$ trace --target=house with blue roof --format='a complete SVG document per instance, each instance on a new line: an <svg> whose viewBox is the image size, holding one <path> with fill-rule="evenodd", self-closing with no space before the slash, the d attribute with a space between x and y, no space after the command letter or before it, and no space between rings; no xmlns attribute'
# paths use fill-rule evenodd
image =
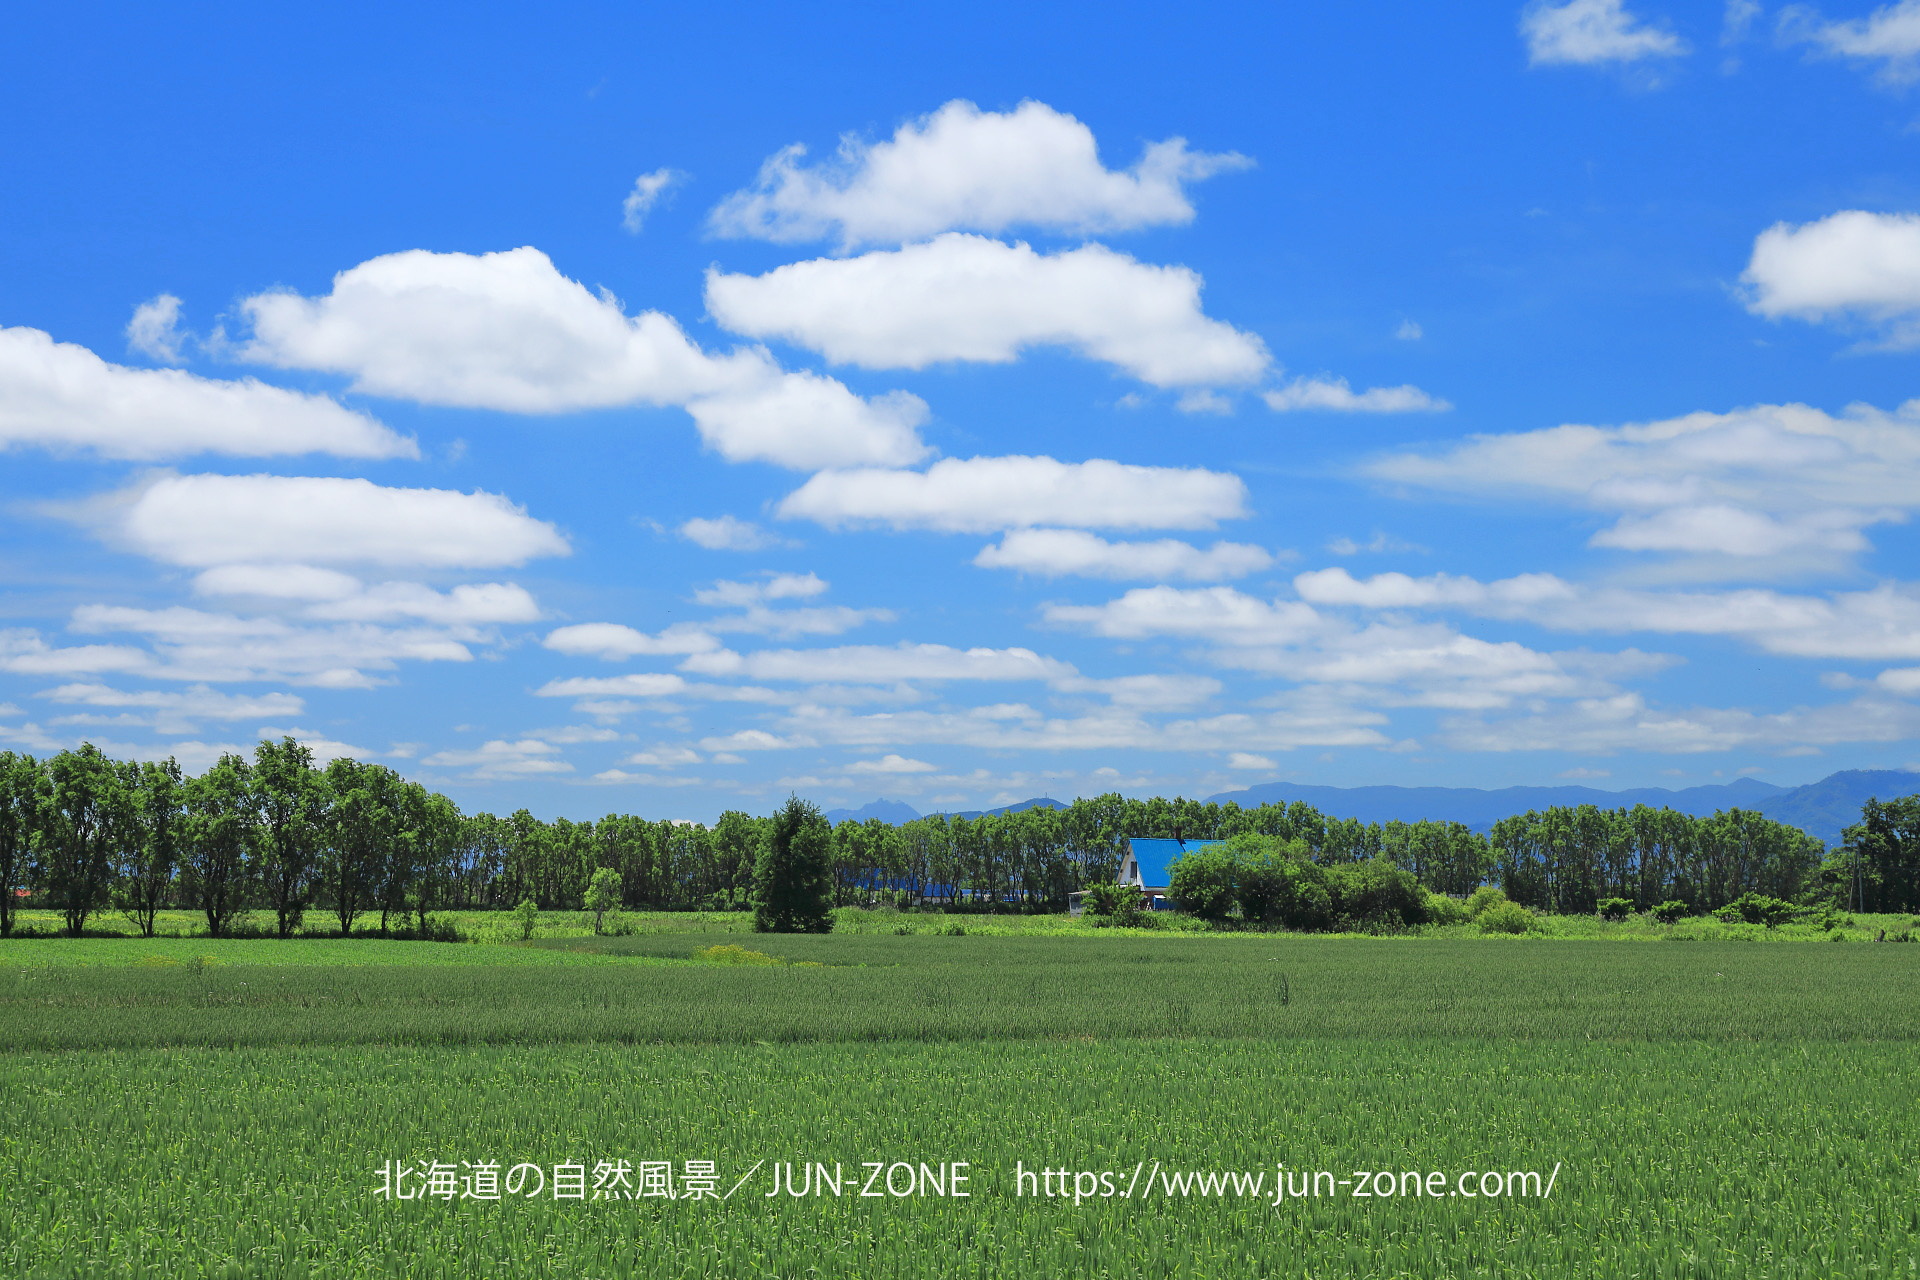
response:
<svg viewBox="0 0 1920 1280"><path fill-rule="evenodd" d="M1127 839L1122 850L1116 878L1118 883L1133 885L1143 890L1150 908L1158 910L1172 909L1174 905L1169 893L1172 866L1183 854L1223 843L1219 840L1185 840L1177 838L1135 838ZM1081 894L1070 895L1070 912L1079 914Z"/></svg>

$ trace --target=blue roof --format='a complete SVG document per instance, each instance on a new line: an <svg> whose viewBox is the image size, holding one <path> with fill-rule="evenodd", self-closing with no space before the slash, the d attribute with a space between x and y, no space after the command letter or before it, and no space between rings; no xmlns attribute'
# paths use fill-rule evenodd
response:
<svg viewBox="0 0 1920 1280"><path fill-rule="evenodd" d="M1224 842L1219 840L1189 840L1183 841L1167 838L1129 838L1130 854L1138 864L1140 880L1145 887L1162 888L1169 886L1172 865L1182 853L1201 849Z"/></svg>

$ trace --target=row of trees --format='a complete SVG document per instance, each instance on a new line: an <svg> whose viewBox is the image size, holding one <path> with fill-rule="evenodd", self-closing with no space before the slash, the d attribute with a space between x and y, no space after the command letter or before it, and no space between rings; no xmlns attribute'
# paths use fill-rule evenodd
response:
<svg viewBox="0 0 1920 1280"><path fill-rule="evenodd" d="M1623 897L1642 907L1677 899L1707 911L1752 892L1790 899L1821 890L1861 910L1920 910L1920 799L1871 804L1843 850L1821 863L1822 846L1798 830L1737 809L1700 819L1668 810L1551 809L1505 819L1484 835L1455 822L1371 823L1329 817L1301 802L1252 808L1112 794L984 818L933 816L896 826L876 820L827 828L811 808L762 818L731 810L710 826L613 814L595 823L462 813L451 801L378 765L342 759L317 768L308 749L292 739L260 743L251 759L228 754L197 778L170 762L115 762L90 745L42 760L0 752L0 933L12 930L17 905L29 896L59 907L73 933L100 910L122 909L148 932L162 907L197 907L217 935L243 910L266 908L283 936L321 910L344 932L375 911L383 931L398 924L423 930L436 909L511 908L528 898L544 909L580 909L596 870L616 872L621 906L630 909L743 909L760 901L755 875L775 846L819 867L833 906L895 899L952 908L1060 910L1071 892L1112 880L1127 836L1223 839L1252 834L1300 848L1315 866L1381 862L1407 871L1429 890L1460 896L1495 881L1516 901L1548 911L1591 912L1600 900Z"/></svg>

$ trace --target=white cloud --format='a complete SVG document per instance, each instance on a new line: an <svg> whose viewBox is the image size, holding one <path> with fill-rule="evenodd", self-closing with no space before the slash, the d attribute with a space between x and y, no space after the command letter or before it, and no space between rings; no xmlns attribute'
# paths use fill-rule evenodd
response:
<svg viewBox="0 0 1920 1280"><path fill-rule="evenodd" d="M1901 0L1874 10L1867 18L1827 23L1815 9L1792 5L1781 14L1781 34L1787 39L1810 43L1829 55L1880 63L1880 78L1895 86L1912 81L1920 71L1920 0Z"/></svg>
<svg viewBox="0 0 1920 1280"><path fill-rule="evenodd" d="M67 676L99 674L111 672L141 672L154 665L152 655L131 646L106 645L52 646L31 629L0 630L0 670L26 675Z"/></svg>
<svg viewBox="0 0 1920 1280"><path fill-rule="evenodd" d="M770 574L764 580L753 582L721 580L695 592L695 599L698 603L719 607L738 607L778 600L811 598L824 593L829 585L812 572L804 574Z"/></svg>
<svg viewBox="0 0 1920 1280"><path fill-rule="evenodd" d="M1572 425L1506 435L1476 435L1437 452L1391 454L1365 468L1377 478L1403 484L1482 495L1524 495L1616 514L1616 524L1593 535L1592 544L1718 558L1738 572L1828 564L1866 547L1865 527L1903 519L1920 504L1920 400L1890 412L1858 404L1835 416L1804 405L1758 405L1724 414L1698 413L1661 421L1616 427Z"/></svg>
<svg viewBox="0 0 1920 1280"><path fill-rule="evenodd" d="M1531 65L1592 65L1612 62L1625 63L1652 57L1670 57L1688 53L1688 44L1670 32L1650 26L1626 10L1621 0L1571 0L1564 4L1534 3L1522 14L1521 31L1526 40Z"/></svg>
<svg viewBox="0 0 1920 1280"><path fill-rule="evenodd" d="M889 753L878 759L858 760L845 765L845 773L864 775L895 775L930 772L936 772L939 767L923 761L907 758L895 753Z"/></svg>
<svg viewBox="0 0 1920 1280"><path fill-rule="evenodd" d="M740 614L714 618L704 625L717 632L758 634L790 638L811 635L825 636L841 634L869 623L894 621L896 615L890 610L882 608L858 609L846 606L773 609L753 604Z"/></svg>
<svg viewBox="0 0 1920 1280"><path fill-rule="evenodd" d="M730 734L710 737L702 740L699 745L705 750L723 753L743 751L782 750L814 745L805 738L783 738L760 729L745 729ZM714 761L719 763L722 757L715 755ZM733 763L741 762L736 759L726 762Z"/></svg>
<svg viewBox="0 0 1920 1280"><path fill-rule="evenodd" d="M1179 137L1148 145L1132 169L1113 172L1100 163L1092 130L1073 117L1029 99L1010 112L984 112L968 101L952 100L928 116L901 125L889 141L871 144L846 135L832 164L810 167L804 164L805 147L791 145L766 161L754 186L727 197L713 212L710 226L718 235L794 242L836 236L844 249L865 243L900 243L958 228L993 233L1021 225L1085 233L1187 223L1195 214L1184 185L1252 163L1240 155L1193 153Z"/></svg>
<svg viewBox="0 0 1920 1280"><path fill-rule="evenodd" d="M612 677L579 677L553 680L534 691L536 696L551 697L601 698L653 698L683 693L688 687L683 677L669 673L634 673Z"/></svg>
<svg viewBox="0 0 1920 1280"><path fill-rule="evenodd" d="M1272 771L1278 767L1273 760L1267 757L1245 752L1234 752L1229 754L1228 767L1237 770Z"/></svg>
<svg viewBox="0 0 1920 1280"><path fill-rule="evenodd" d="M1196 468L1147 467L1102 460L1066 464L1048 457L1010 456L941 460L922 472L875 469L851 469L818 473L780 503L781 517L809 519L830 527L871 522L898 528L928 528L957 532L988 532L1042 525L1129 529L1213 528L1220 520L1240 518L1245 512L1246 488L1238 476Z"/></svg>
<svg viewBox="0 0 1920 1280"><path fill-rule="evenodd" d="M382 627L361 623L308 626L284 619L206 612L180 607L151 610L121 606L87 605L75 609L70 629L80 634L129 633L146 637L155 648L139 662L117 668L169 679L219 682L273 679L319 687L366 688L374 683L365 672L391 670L400 661L471 661L470 645L484 637L472 627ZM119 650L117 646L86 646L90 649ZM51 656L75 651L54 649Z"/></svg>
<svg viewBox="0 0 1920 1280"><path fill-rule="evenodd" d="M558 628L547 635L542 643L546 648L574 656L593 656L612 661L645 655L682 655L720 648L719 640L693 624L675 624L656 635L645 633L624 625L609 623L586 623Z"/></svg>
<svg viewBox="0 0 1920 1280"><path fill-rule="evenodd" d="M1884 584L1870 590L1812 596L1757 589L1718 591L1661 591L1568 583L1550 574L1529 574L1489 583L1443 574L1421 579L1388 573L1359 581L1338 568L1299 574L1295 589L1313 603L1380 609L1454 609L1483 616L1526 621L1558 630L1594 633L1643 632L1731 637L1781 656L1893 661L1920 658L1920 591L1909 585Z"/></svg>
<svg viewBox="0 0 1920 1280"><path fill-rule="evenodd" d="M959 680L1004 681L1053 680L1073 676L1073 667L1024 648L955 648L947 645L903 642L896 646L859 645L800 650L763 650L743 655L725 650L691 656L680 665L683 671L712 676L740 676L761 680L801 682L840 682L859 684Z"/></svg>
<svg viewBox="0 0 1920 1280"><path fill-rule="evenodd" d="M626 763L658 768L671 768L686 764L700 764L703 758L696 752L688 748L660 746L636 753L627 758Z"/></svg>
<svg viewBox="0 0 1920 1280"><path fill-rule="evenodd" d="M670 168L663 168L638 176L632 189L622 202L622 227L631 234L639 234L643 228L646 216L650 211L672 188L686 176Z"/></svg>
<svg viewBox="0 0 1920 1280"><path fill-rule="evenodd" d="M1265 392L1262 399L1277 413L1309 410L1366 413L1442 412L1453 407L1446 401L1435 397L1413 385L1371 388L1356 394L1345 378L1299 378L1285 387Z"/></svg>
<svg viewBox="0 0 1920 1280"><path fill-rule="evenodd" d="M260 565L254 564L226 564L204 570L193 580L196 594L214 596L247 597L282 600L327 602L347 599L357 595L364 589L359 579L341 571L297 564Z"/></svg>
<svg viewBox="0 0 1920 1280"><path fill-rule="evenodd" d="M1909 695L1920 693L1920 667L1886 669L1879 673L1875 680L1879 686L1891 692L1902 695Z"/></svg>
<svg viewBox="0 0 1920 1280"><path fill-rule="evenodd" d="M513 583L465 584L443 592L420 583L396 581L364 586L352 575L312 566L292 565L222 565L203 571L193 580L196 595L310 602L301 611L305 617L334 621L381 621L406 618L445 624L478 624L534 621L541 615L532 594Z"/></svg>
<svg viewBox="0 0 1920 1280"><path fill-rule="evenodd" d="M1216 581L1241 577L1270 568L1274 558L1266 549L1250 544L1219 542L1205 549L1171 538L1145 542L1112 542L1082 530L1030 529L1007 532L999 544L984 547L972 561L978 567L1011 569L1050 577L1075 576L1110 579Z"/></svg>
<svg viewBox="0 0 1920 1280"><path fill-rule="evenodd" d="M1054 680L1053 687L1061 693L1088 693L1106 696L1115 706L1139 710L1185 710L1204 704L1220 694L1223 687L1220 681L1209 677L1190 674L1140 674L1130 676L1099 678L1074 677Z"/></svg>
<svg viewBox="0 0 1920 1280"><path fill-rule="evenodd" d="M198 720L238 721L297 715L305 708L302 698L284 692L253 696L220 693L203 684L179 691L127 691L96 683L78 683L59 686L36 695L57 703L98 708L121 709L150 713L152 726L160 733L187 733Z"/></svg>
<svg viewBox="0 0 1920 1280"><path fill-rule="evenodd" d="M137 307L127 329L128 344L132 350L166 364L179 364L183 358L183 348L190 338L178 328L182 300L171 294L163 293Z"/></svg>
<svg viewBox="0 0 1920 1280"><path fill-rule="evenodd" d="M724 327L751 337L782 339L819 352L832 361L871 369L920 368L947 361L1010 363L1027 347L1060 346L1119 368L1156 387L1254 382L1269 368L1270 358L1260 339L1202 314L1200 275L1184 267L1149 265L1095 243L1052 255L974 235L949 233L925 243L848 258L825 258L791 264L759 276L707 273L707 307Z"/></svg>
<svg viewBox="0 0 1920 1280"><path fill-rule="evenodd" d="M1222 644L1290 644L1321 633L1324 621L1310 605L1291 601L1265 601L1224 586L1184 589L1167 586L1131 589L1119 598L1100 605L1047 605L1042 614L1052 624L1082 628L1109 638L1128 639L1169 636L1210 640Z"/></svg>
<svg viewBox="0 0 1920 1280"><path fill-rule="evenodd" d="M813 374L784 372L763 349L745 349L718 356L705 352L668 316L652 310L629 319L617 299L562 276L543 252L525 247L481 255L408 251L372 259L335 276L331 293L314 299L283 291L259 294L241 303L254 328L243 357L276 366L346 373L358 391L428 403L542 414L632 405L679 406L689 411L708 446L731 461L762 460L804 469L863 463L894 465L918 460L928 452L915 433L927 410L918 398L899 392L866 402L836 381Z"/></svg>
<svg viewBox="0 0 1920 1280"><path fill-rule="evenodd" d="M680 525L678 531L682 537L706 549L746 551L762 549L773 544L774 539L754 523L737 519L729 514L714 518L691 518Z"/></svg>
<svg viewBox="0 0 1920 1280"><path fill-rule="evenodd" d="M517 565L537 557L569 554L568 544L551 524L531 518L500 494L384 487L357 478L164 474L77 513L95 523L108 539L161 562L194 567L280 562L300 566L352 563L443 568ZM307 574L297 580L305 586L320 581Z"/></svg>
<svg viewBox="0 0 1920 1280"><path fill-rule="evenodd" d="M1393 336L1398 340L1407 341L1419 341L1424 337L1422 326L1417 322L1409 319L1402 321L1395 331Z"/></svg>
<svg viewBox="0 0 1920 1280"><path fill-rule="evenodd" d="M1327 542L1327 550L1335 555L1348 556L1364 553L1386 553L1425 552L1425 548L1377 530L1373 537L1363 543L1346 536L1337 537Z"/></svg>
<svg viewBox="0 0 1920 1280"><path fill-rule="evenodd" d="M1888 346L1909 347L1920 343L1920 214L1876 214L1851 209L1799 226L1779 222L1758 235L1742 282L1748 286L1748 309L1771 319L1790 317L1810 321L1854 317L1883 327ZM1916 8L1916 23L1920 25L1920 7Z"/></svg>
<svg viewBox="0 0 1920 1280"><path fill-rule="evenodd" d="M1723 47L1730 47L1739 44L1746 39L1754 23L1761 17L1763 10L1759 0L1726 0L1724 9L1720 42Z"/></svg>
<svg viewBox="0 0 1920 1280"><path fill-rule="evenodd" d="M143 461L205 453L258 457L320 453L363 458L418 457L417 446L366 415L347 409L330 398L272 387L251 378L233 381L207 379L176 369L137 369L108 363L81 345L54 342L47 333L29 328L0 328L0 446L38 446L60 451L89 450L109 458Z"/></svg>
<svg viewBox="0 0 1920 1280"><path fill-rule="evenodd" d="M1664 708L1652 706L1638 693L1621 694L1563 704L1543 713L1490 719L1462 718L1443 725L1442 738L1453 749L1492 752L1547 751L1602 755L1619 752L1685 754L1757 748L1788 752L1825 745L1898 742L1920 735L1920 707L1863 698L1850 703L1766 713L1737 708Z"/></svg>
<svg viewBox="0 0 1920 1280"><path fill-rule="evenodd" d="M506 779L573 772L573 766L558 757L558 748L539 739L528 738L515 741L491 740L474 749L446 750L424 757L423 764L467 769L469 777L481 780Z"/></svg>

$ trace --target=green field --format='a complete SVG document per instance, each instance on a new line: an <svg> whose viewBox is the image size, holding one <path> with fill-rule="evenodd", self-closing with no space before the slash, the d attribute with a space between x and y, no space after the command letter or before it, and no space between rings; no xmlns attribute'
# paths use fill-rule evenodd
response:
<svg viewBox="0 0 1920 1280"><path fill-rule="evenodd" d="M1297 938L1277 936L946 937L880 933L752 939L720 930L493 946L368 941L40 940L0 943L0 1270L24 1276L1677 1276L1920 1276L1920 946ZM970 1197L768 1197L765 1165L730 1200L375 1199L382 1162L578 1163L713 1160L723 1192L758 1162L968 1164ZM1355 1196L1016 1196L1015 1165L1130 1172L1156 1160L1164 1170L1457 1172L1559 1170L1549 1197ZM695 952L742 941L788 964L715 965Z"/></svg>

